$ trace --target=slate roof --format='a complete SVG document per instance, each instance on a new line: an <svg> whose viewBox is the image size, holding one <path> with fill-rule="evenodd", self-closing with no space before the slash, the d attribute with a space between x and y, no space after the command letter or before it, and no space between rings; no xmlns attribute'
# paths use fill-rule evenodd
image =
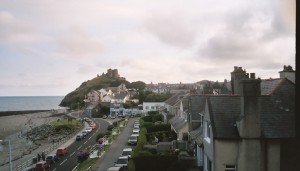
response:
<svg viewBox="0 0 300 171"><path fill-rule="evenodd" d="M114 95L114 99L122 99L122 100L129 94L126 92L123 92L119 93L115 93Z"/></svg>
<svg viewBox="0 0 300 171"><path fill-rule="evenodd" d="M172 96L164 102L166 103L164 104L167 104L171 106L174 106L179 99L179 96L182 96L186 94L186 92L185 91L181 91Z"/></svg>
<svg viewBox="0 0 300 171"><path fill-rule="evenodd" d="M203 132L203 127L200 126L194 130L189 132L189 134L193 141L194 139L199 146L203 143L203 141L201 137Z"/></svg>
<svg viewBox="0 0 300 171"><path fill-rule="evenodd" d="M187 129L188 123L184 120L185 119L180 117L180 116L174 116L170 121L170 123L175 130L177 132L178 132L185 127L186 127L186 131Z"/></svg>
<svg viewBox="0 0 300 171"><path fill-rule="evenodd" d="M295 85L287 79L283 79L272 91L271 95L263 95L258 97L259 106L260 110L262 138L287 138L296 136L295 135ZM215 138L237 138L239 137L237 129L234 125L240 116L241 110L241 96L228 96L224 95L222 96L209 96L208 99L211 120L213 128L213 134Z"/></svg>
<svg viewBox="0 0 300 171"><path fill-rule="evenodd" d="M238 138L239 136L237 130L235 126L237 118L240 116L240 110L241 110L240 106L241 100L240 96L209 96L208 99L210 114L210 118L212 123L213 135L216 138Z"/></svg>
<svg viewBox="0 0 300 171"><path fill-rule="evenodd" d="M263 95L267 95L272 93L272 92L278 85L280 83L285 80L283 79L279 78L277 79L265 79L261 80L261 94Z"/></svg>
<svg viewBox="0 0 300 171"><path fill-rule="evenodd" d="M205 95L190 95L189 99L190 111L189 111L191 114L192 120L199 120L201 119L201 115L200 117L199 113L203 113L204 109L205 109L205 105L206 97Z"/></svg>

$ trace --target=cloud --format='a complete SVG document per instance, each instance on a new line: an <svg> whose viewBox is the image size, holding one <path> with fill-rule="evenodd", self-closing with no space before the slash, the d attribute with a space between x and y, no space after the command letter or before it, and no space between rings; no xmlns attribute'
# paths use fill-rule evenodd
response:
<svg viewBox="0 0 300 171"><path fill-rule="evenodd" d="M82 29L78 27L71 27L70 29L66 31L59 35L57 39L58 47L65 55L65 56L73 58L73 57L80 58L91 57L95 57L100 55L104 52L105 48L106 47L95 38L87 32Z"/></svg>
<svg viewBox="0 0 300 171"><path fill-rule="evenodd" d="M169 45L181 48L188 48L194 45L195 42L196 32L187 20L187 19L181 16L181 12L176 11L169 14L156 13L147 18L144 24L144 26L149 32L155 36L162 42L168 45Z"/></svg>
<svg viewBox="0 0 300 171"><path fill-rule="evenodd" d="M277 13L255 9L252 11L240 11L233 13L228 13L225 21L225 27L221 29L209 38L203 46L201 46L197 52L199 59L206 59L221 64L233 64L234 62L247 63L250 61L259 61L263 63L268 62L268 59L273 60L280 57L282 60L284 54L280 52L276 53L272 53L282 46L281 42L288 40L286 32L283 28L284 27L282 22L278 21L276 17Z"/></svg>
<svg viewBox="0 0 300 171"><path fill-rule="evenodd" d="M30 22L21 20L16 18L15 16L8 12L4 11L0 11L0 43L29 43L38 42L46 38L46 37L38 33L36 29L32 26Z"/></svg>

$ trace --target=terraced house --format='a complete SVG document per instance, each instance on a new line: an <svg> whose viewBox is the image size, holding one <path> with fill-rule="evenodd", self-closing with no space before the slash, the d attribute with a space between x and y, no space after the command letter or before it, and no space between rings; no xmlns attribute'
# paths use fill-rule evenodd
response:
<svg viewBox="0 0 300 171"><path fill-rule="evenodd" d="M240 67L235 67L233 72L231 72L231 94L191 95L189 101L189 110L190 114L189 125L189 136L190 140L194 145L197 158L197 165L207 171L232 171L236 170L243 171L264 171L289 170L288 159L282 156L287 156L287 142L295 137L295 93L294 72L291 67L284 66L284 70L280 72L280 78L274 79L265 79L255 78L255 73L248 74ZM286 75L290 76L287 79Z"/></svg>

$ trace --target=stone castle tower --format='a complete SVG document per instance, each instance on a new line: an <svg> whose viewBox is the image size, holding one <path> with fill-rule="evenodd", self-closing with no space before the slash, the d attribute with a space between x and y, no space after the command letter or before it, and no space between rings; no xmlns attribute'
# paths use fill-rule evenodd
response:
<svg viewBox="0 0 300 171"><path fill-rule="evenodd" d="M118 72L118 69L108 69L106 75L107 77L112 78L120 78L120 76Z"/></svg>

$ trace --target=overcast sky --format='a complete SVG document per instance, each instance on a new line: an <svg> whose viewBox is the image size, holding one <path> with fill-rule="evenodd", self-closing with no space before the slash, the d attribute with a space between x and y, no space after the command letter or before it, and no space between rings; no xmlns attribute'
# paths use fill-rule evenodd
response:
<svg viewBox="0 0 300 171"><path fill-rule="evenodd" d="M175 0L62 0L58 1L48 0L0 0L0 96L33 95L65 95L79 86L82 82L93 78L109 69L118 69L120 75L131 82L135 81L172 83L193 83L201 80L222 81L226 79L230 80L230 73L235 66L241 66L248 72L255 72L257 77L266 78L277 78L284 65L291 65L295 70L295 0L289 0Z"/></svg>

